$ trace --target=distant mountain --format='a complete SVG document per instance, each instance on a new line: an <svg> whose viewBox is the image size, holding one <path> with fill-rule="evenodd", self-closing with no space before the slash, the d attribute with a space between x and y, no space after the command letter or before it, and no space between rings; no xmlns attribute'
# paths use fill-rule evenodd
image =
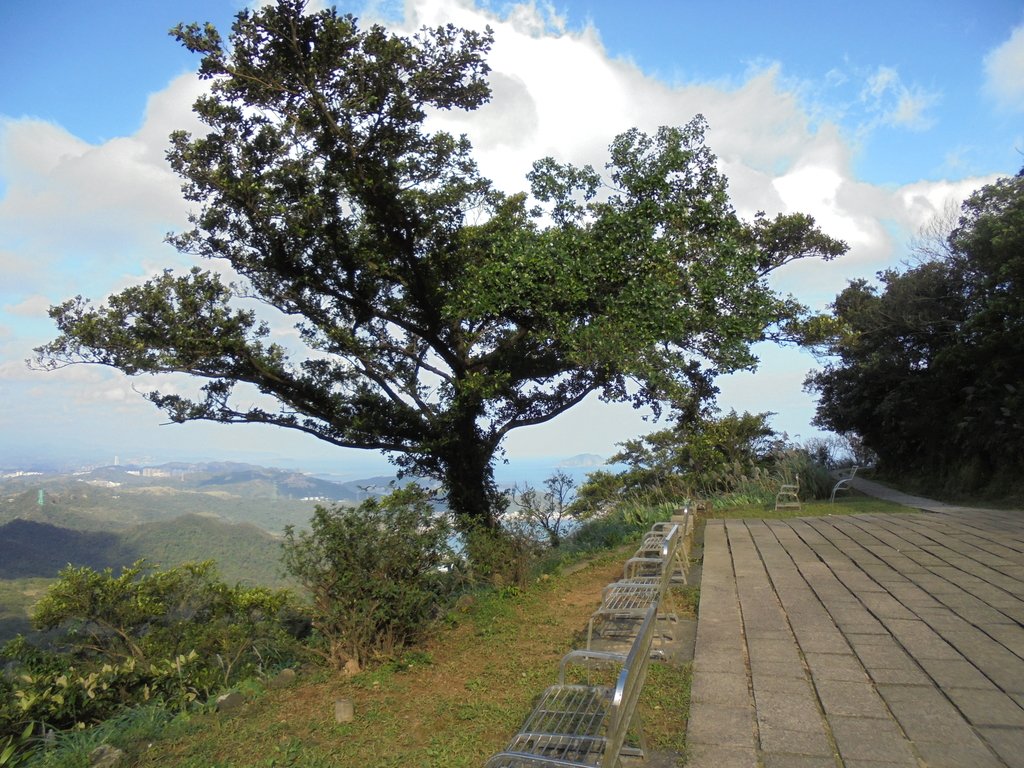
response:
<svg viewBox="0 0 1024 768"><path fill-rule="evenodd" d="M42 522L17 519L0 526L0 578L9 579L56 576L57 572L69 563L99 569L109 567L119 563L125 553L122 540L117 533L74 530Z"/></svg>
<svg viewBox="0 0 1024 768"><path fill-rule="evenodd" d="M156 567L169 568L190 561L215 560L222 578L231 583L240 582L277 586L285 583L280 564L280 539L251 524L231 523L197 515L188 515L169 520L146 523L118 532L81 531L40 522L17 519L0 526L0 579L53 578L65 565L86 566L95 569L118 568L143 558Z"/></svg>
<svg viewBox="0 0 1024 768"><path fill-rule="evenodd" d="M559 462L556 466L560 468L576 468L597 467L605 465L606 461L602 456L586 453L584 454L579 454L563 460Z"/></svg>
<svg viewBox="0 0 1024 768"><path fill-rule="evenodd" d="M307 526L316 503L355 504L371 495L385 493L392 477L376 477L342 483L298 472L227 462L197 464L174 463L148 467L110 466L70 473L10 473L0 476L0 524L17 518L82 530L119 530L144 523L177 518L190 513L211 516L228 521L253 523L272 533L280 533L286 525Z"/></svg>
<svg viewBox="0 0 1024 768"><path fill-rule="evenodd" d="M79 481L97 486L134 488L159 486L202 492L225 492L244 497L311 498L335 501L352 501L355 495L344 484L299 472L233 462L213 462L194 464L177 462L160 465L143 467L110 466L73 474Z"/></svg>

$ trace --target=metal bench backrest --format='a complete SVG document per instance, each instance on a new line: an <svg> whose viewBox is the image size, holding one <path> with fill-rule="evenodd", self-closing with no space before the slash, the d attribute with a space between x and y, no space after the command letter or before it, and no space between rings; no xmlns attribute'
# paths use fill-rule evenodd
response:
<svg viewBox="0 0 1024 768"><path fill-rule="evenodd" d="M664 594L670 583L674 571L677 552L682 540L681 530L678 525L673 525L669 530L662 543L658 560L660 560L660 569L657 573L660 577L659 594ZM640 575L636 572L656 561L651 558L638 558L634 557L626 561L623 572L623 578L627 581Z"/></svg>
<svg viewBox="0 0 1024 768"><path fill-rule="evenodd" d="M607 734L607 742L600 768L614 768L618 761L618 755L624 743L637 706L646 677L656 625L657 605L652 605L648 610L637 636L632 645L617 679L612 699Z"/></svg>
<svg viewBox="0 0 1024 768"><path fill-rule="evenodd" d="M666 530L672 525L678 525L680 528L680 542L679 549L682 554L682 558L684 562L688 562L690 554L690 544L693 533L694 524L694 513L688 507L684 507L678 514L673 514L669 521L657 523L652 527L652 532L662 531Z"/></svg>

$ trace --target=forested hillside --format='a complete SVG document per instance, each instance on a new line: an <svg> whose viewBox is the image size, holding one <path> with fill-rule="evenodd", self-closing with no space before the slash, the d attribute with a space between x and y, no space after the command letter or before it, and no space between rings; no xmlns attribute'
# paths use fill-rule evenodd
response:
<svg viewBox="0 0 1024 768"><path fill-rule="evenodd" d="M28 629L27 610L66 565L87 566L96 570L111 568L117 571L141 558L158 567L169 568L188 562L214 560L218 574L227 582L274 587L288 586L280 564L280 539L251 524L229 522L199 515L184 515L176 518L146 523L120 531L85 531L19 519L0 525L0 642Z"/></svg>
<svg viewBox="0 0 1024 768"><path fill-rule="evenodd" d="M55 526L49 523L19 519L0 525L0 579L15 579L33 577L53 577L60 568L69 563L88 566L97 569L113 566L120 562L123 550L121 537L117 533L98 531L83 531Z"/></svg>
<svg viewBox="0 0 1024 768"><path fill-rule="evenodd" d="M0 526L0 579L52 577L63 567L69 564L99 569L129 564L140 558L162 566L172 566L188 561L216 560L221 576L230 582L239 581L271 585L278 583L279 539L250 524L226 522L198 515L186 515L174 519L143 524L123 531L109 532L81 531L33 521L15 520Z"/></svg>
<svg viewBox="0 0 1024 768"><path fill-rule="evenodd" d="M116 571L140 559L165 569L187 562L214 560L218 574L227 582L274 587L287 586L280 563L280 536L286 526L307 527L317 503L346 503L386 486L390 478L376 478L338 483L295 472L234 463L172 464L142 468L113 466L70 474L11 473L0 479L0 642L28 629L28 610L67 564Z"/></svg>

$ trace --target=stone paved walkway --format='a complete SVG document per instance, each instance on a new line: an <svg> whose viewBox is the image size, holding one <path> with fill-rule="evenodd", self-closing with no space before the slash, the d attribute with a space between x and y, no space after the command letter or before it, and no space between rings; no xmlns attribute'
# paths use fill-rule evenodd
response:
<svg viewBox="0 0 1024 768"><path fill-rule="evenodd" d="M1024 513L961 509L916 499L933 512L772 520L709 521L705 530L703 570L688 740L688 768L837 768L923 768L982 768L1024 764Z"/></svg>

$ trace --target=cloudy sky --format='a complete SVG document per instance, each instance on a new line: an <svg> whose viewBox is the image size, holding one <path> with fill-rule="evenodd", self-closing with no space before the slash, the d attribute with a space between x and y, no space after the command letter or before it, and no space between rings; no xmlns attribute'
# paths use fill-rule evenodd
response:
<svg viewBox="0 0 1024 768"><path fill-rule="evenodd" d="M521 4L467 0L411 0L402 2L340 2L339 9L404 30L443 23L494 30L492 102L472 115L448 116L434 124L472 137L481 169L506 191L522 189L531 160L547 155L602 167L610 138L631 126L682 125L701 112L710 122L709 142L729 180L734 205L742 213L811 212L828 233L848 241L851 251L837 262L794 264L776 278L776 286L822 309L848 281L903 262L918 231L974 189L1024 166L1024 10L1018 0L732 2L584 0ZM0 468L48 458L75 461L231 458L358 473L374 461L265 426L170 425L133 390L133 382L116 372L80 366L53 373L31 372L23 361L56 333L45 312L49 306L79 293L100 301L112 292L189 261L163 243L165 233L183 228L187 209L163 157L171 130L197 128L189 106L202 89L193 74L198 62L165 33L177 21L211 21L226 32L239 0L53 0L4 0L0 5L0 397ZM800 386L815 360L804 352L765 347L759 372L722 379L720 404L727 409L775 412L775 427L803 440L812 436L813 401ZM612 452L616 443L654 428L632 410L588 402L551 423L512 434L505 445L511 458Z"/></svg>

